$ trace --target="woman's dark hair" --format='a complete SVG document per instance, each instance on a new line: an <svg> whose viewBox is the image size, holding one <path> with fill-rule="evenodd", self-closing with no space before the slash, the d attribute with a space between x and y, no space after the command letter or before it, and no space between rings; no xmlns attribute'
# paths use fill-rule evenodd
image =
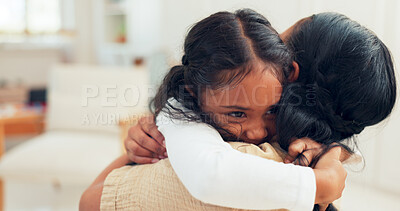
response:
<svg viewBox="0 0 400 211"><path fill-rule="evenodd" d="M353 152L349 145L354 140L348 139L355 134L359 134L365 127L376 124L386 118L391 112L394 106L396 98L396 84L393 64L390 52L384 44L374 33L345 16L337 13L320 13L312 16L296 26L287 41L287 45L293 50L295 60L299 65L300 73L297 81L284 87L277 115L277 130L282 148L287 149L293 138L308 137L327 146L335 142L346 148L349 152Z"/></svg>
<svg viewBox="0 0 400 211"><path fill-rule="evenodd" d="M238 83L252 70L252 64L255 60L259 60L270 66L274 67L273 73L283 85L288 78L293 58L291 52L282 41L277 33L266 18L254 11L249 9L242 9L233 13L227 12L218 12L202 20L194 25L189 31L184 43L184 54L182 58L182 65L173 66L164 79L151 105L156 115L163 109L173 118L183 118L193 121L202 121L217 127L201 109L201 94L206 88L217 89L234 83ZM192 112L186 112L179 108L174 107L167 99L173 98Z"/></svg>

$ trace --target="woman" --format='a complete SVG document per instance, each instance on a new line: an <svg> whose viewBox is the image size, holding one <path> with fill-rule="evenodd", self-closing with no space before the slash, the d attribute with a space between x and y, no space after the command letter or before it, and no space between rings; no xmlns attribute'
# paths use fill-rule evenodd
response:
<svg viewBox="0 0 400 211"><path fill-rule="evenodd" d="M222 135L223 135L228 138L232 138L232 134L237 137L242 139L245 141L253 143L259 143L263 141L266 136L266 132L268 132L272 131L273 134L273 130L264 131L259 128L256 129L258 130L254 130L249 126L250 129L245 131L246 133L245 135L241 134L242 130L237 130L237 128L223 127L218 128L220 126L221 121L225 127L226 122L223 121L225 121L220 114L226 112L226 109L222 112L221 112L217 110L211 110L216 108L217 107L222 107L219 105L220 106L210 105L202 105L202 108L198 111L202 111L202 110L206 111L203 115L206 120L210 122L210 124L215 124L216 129L217 127ZM273 96L272 98L264 97L269 99L267 103L258 102L258 98L257 103L253 102L253 104L258 104L254 107L251 107L255 105L250 105L251 103L248 105L252 108L246 110L246 108L239 106L237 106L234 108L230 105L230 109L235 109L237 110L230 110L228 113L230 117L227 118L234 118L235 122L242 121L243 124L243 120L240 119L244 117L245 116L251 118L258 121L257 126L262 125L262 127L267 127L266 123L268 119L257 119L257 116L259 116L258 112L262 111L266 111L266 108L270 107L271 105L273 106L276 102L277 101L273 101ZM252 68L252 72L248 73L240 83L244 83L245 84L240 84L245 87L249 86L253 83L251 82L257 81L257 78L260 77L262 78L263 74L258 74L252 76L253 72L255 72ZM181 178L179 170L175 169L172 156L176 153L170 153L172 152L168 149L172 165L180 178L185 185L188 189L190 192L190 187L188 187L188 185L190 186L190 183L185 184L185 180L184 176ZM185 93L190 95L188 96L196 96L196 93L192 90L194 89L186 89L187 93ZM379 117L380 118L387 116L390 112L391 108L389 110L389 111ZM219 96L218 93L207 93L211 96ZM262 96L269 96L272 94L267 92L261 95ZM264 80L270 83L267 84L274 84L272 83L276 81L268 81L268 78ZM254 160L254 162L257 162L258 166L262 166L262 164L258 161ZM261 199L256 197L255 195L255 199L251 198L250 200L254 200L256 201ZM277 205L273 203L273 201L275 199L267 201L271 204L275 205ZM246 114L248 114L248 110L253 110L254 113L249 113L249 115ZM191 118L194 116L189 115L184 117L186 118ZM321 162L325 162L327 161L322 158L319 163ZM265 77L269 78L273 78L270 74ZM393 104L385 107L386 110L388 108L386 107L393 107ZM239 202L238 206L243 206L244 204ZM256 109L258 109L257 105L261 107L263 108L258 110ZM271 113L272 112L267 112L268 116L268 118ZM190 104L190 106L196 106L196 104ZM244 155L238 154L236 155L239 157ZM183 128L181 127L176 128L180 130ZM180 113L182 114L186 114L188 113L182 112ZM167 136L167 148L168 146L168 138ZM208 197L208 193L203 196ZM389 76L388 79L394 79ZM234 86L232 86L231 89L234 90ZM175 111L183 110L179 108L178 108L179 109ZM173 102L169 105L173 106ZM185 106L181 108L188 107L188 106L185 105ZM261 116L265 116L263 112ZM317 176L317 172L315 172L315 176ZM283 174L283 176L289 175L287 174ZM220 197L219 193L216 197ZM185 58L183 63L186 63ZM224 92L226 93L230 91L229 90ZM235 134L234 133L239 131L239 133ZM271 169L278 169L278 167L274 168ZM260 204L255 205L260 207ZM279 78L279 74L278 77L275 77L276 79ZM300 86L304 85L306 84L300 84ZM249 93L244 94L248 96ZM223 147L221 143L221 148L225 147L224 146ZM278 207L285 207L283 206L279 206L278 204ZM261 83L262 80L257 82ZM232 175L232 177L236 176L237 175ZM254 208L254 204L253 207L248 207L250 208ZM262 71L259 71L259 73L262 73ZM266 87L266 90L268 90L268 87ZM226 150L230 150L227 147ZM236 161L240 162L242 161L238 160ZM294 178L297 175L293 175ZM283 184L286 181L282 181ZM211 137L214 138L219 138L217 137ZM233 187L231 186L225 186L228 187ZM191 109L192 111L196 109ZM213 115L208 115L211 113ZM248 160L252 159L254 158L248 158L250 159ZM318 162L316 166L317 168L318 164ZM220 180L219 180L221 182L225 182ZM217 194L218 192L220 190L217 190ZM189 65L190 63L190 58L189 61ZM204 128L207 129L211 129L209 128ZM216 205L219 202L217 201ZM286 207L289 208L293 208L291 207ZM257 69L261 69L263 68L259 68ZM285 105L282 107L285 107L286 103ZM190 127L194 127L193 125ZM269 129L273 126L267 128L269 128ZM266 179L270 179L272 178L268 178ZM263 194L259 194L257 195L261 195ZM278 87L279 89L279 86L275 86ZM152 131L150 134L153 133ZM295 75L294 78L296 78ZM274 92L271 93L274 94ZM268 104L268 106L265 105ZM313 175L310 176L313 177ZM314 21L316 20L311 20ZM300 74L302 73L301 71ZM272 75L275 76L277 75ZM284 89L287 90L289 89ZM394 104L394 99L393 102ZM189 102L191 101L186 101ZM210 101L205 101L208 102ZM262 104L261 106L259 105ZM291 136L294 137L296 136ZM178 166L180 165L179 163ZM214 192L209 192L212 193ZM193 193L191 192L194 195Z"/></svg>
<svg viewBox="0 0 400 211"><path fill-rule="evenodd" d="M301 71L297 80L284 88L284 93L280 103L282 104L277 115L277 124L280 146L287 149L291 142L293 137L307 137L325 145L337 143L351 152L349 146L353 145L351 137L362 132L364 128L378 123L388 117L394 106L396 98L396 83L393 64L390 52L383 42L371 31L343 15L332 13L321 13L302 20L282 34L282 38L295 53L295 60L299 65Z"/></svg>

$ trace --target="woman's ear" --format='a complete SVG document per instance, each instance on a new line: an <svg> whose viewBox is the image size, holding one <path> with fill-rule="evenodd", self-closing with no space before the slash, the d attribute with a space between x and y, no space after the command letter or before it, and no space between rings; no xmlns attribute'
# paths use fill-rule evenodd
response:
<svg viewBox="0 0 400 211"><path fill-rule="evenodd" d="M196 96L192 89L187 85L185 85L185 88L189 93L192 97L196 97Z"/></svg>
<svg viewBox="0 0 400 211"><path fill-rule="evenodd" d="M288 78L290 82L293 82L297 80L299 75L299 66L297 62L293 61L292 63L293 69L289 76L289 78Z"/></svg>

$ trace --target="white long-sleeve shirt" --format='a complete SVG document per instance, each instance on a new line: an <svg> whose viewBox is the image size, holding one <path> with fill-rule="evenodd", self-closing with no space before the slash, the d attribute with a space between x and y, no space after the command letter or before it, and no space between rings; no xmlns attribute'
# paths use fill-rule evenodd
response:
<svg viewBox="0 0 400 211"><path fill-rule="evenodd" d="M167 151L170 162L178 177L193 197L203 202L221 206L243 209L257 209L262 210L284 208L296 211L309 211L313 209L316 191L316 182L312 168L280 163L237 151L224 141L218 132L208 124L171 119L166 113L162 112L157 116L157 124L158 128L165 138Z"/></svg>

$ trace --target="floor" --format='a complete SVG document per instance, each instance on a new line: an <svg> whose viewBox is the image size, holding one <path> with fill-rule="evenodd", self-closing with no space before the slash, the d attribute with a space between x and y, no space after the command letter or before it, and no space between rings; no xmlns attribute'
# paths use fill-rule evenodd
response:
<svg viewBox="0 0 400 211"><path fill-rule="evenodd" d="M5 207L4 211L22 211L26 210L41 211L61 211L78 210L78 205L81 193L83 192L86 187L82 186L61 186L53 184L35 183L30 183L18 181L7 181L5 184ZM342 198L340 210L347 211L361 210L365 211L394 210L400 210L400 195L391 193L386 191L363 185L355 181L349 180L346 184L346 188ZM23 142L25 138L30 138L26 137L7 141L6 146L7 150L8 150Z"/></svg>

